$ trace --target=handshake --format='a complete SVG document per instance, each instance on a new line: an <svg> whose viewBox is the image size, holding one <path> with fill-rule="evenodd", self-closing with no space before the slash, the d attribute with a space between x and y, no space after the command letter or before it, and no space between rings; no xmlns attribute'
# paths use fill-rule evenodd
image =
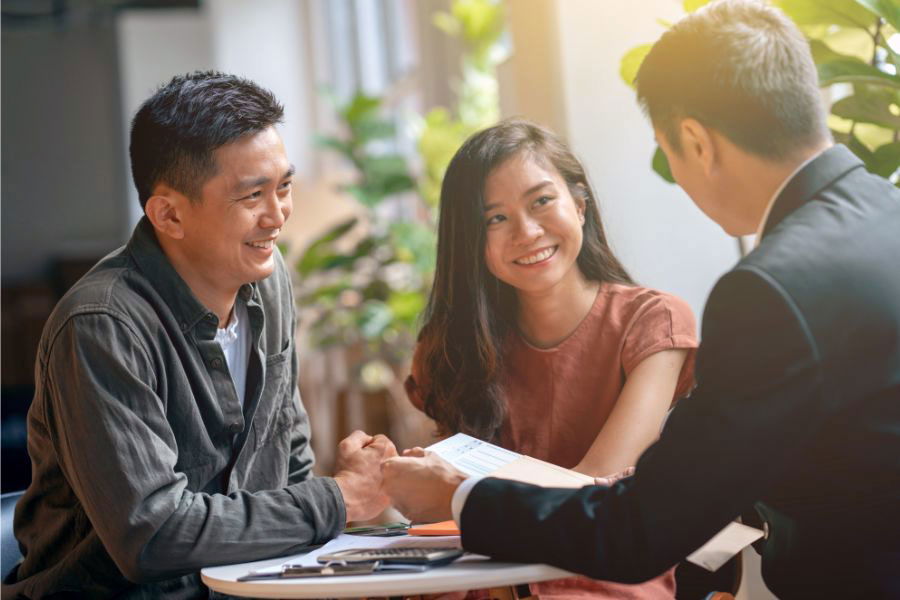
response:
<svg viewBox="0 0 900 600"><path fill-rule="evenodd" d="M467 476L433 454L417 447L404 451L400 457L394 444L384 435L371 436L361 431L355 431L339 443L334 478L343 496L348 522L367 520L375 517L391 504L408 518L420 522L433 522L451 519L451 501L454 491Z"/></svg>

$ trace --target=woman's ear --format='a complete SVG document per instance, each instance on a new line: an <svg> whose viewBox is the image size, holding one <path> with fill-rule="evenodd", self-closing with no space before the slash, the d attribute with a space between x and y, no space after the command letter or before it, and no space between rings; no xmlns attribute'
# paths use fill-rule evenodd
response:
<svg viewBox="0 0 900 600"><path fill-rule="evenodd" d="M578 183L576 186L576 192L573 196L579 216L580 224L585 225L585 218L586 208L589 197L589 193L586 185L582 183Z"/></svg>
<svg viewBox="0 0 900 600"><path fill-rule="evenodd" d="M182 239L185 233L182 221L182 212L185 208L185 204L190 201L182 194L164 184L159 184L153 189L153 194L146 202L144 212L156 231L173 239Z"/></svg>

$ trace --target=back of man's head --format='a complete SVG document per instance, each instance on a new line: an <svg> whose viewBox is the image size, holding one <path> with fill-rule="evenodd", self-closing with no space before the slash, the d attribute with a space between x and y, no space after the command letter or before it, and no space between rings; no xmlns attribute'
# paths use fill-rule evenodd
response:
<svg viewBox="0 0 900 600"><path fill-rule="evenodd" d="M130 153L132 174L142 208L152 195L156 184L163 182L193 200L199 199L202 186L215 172L214 150L247 134L259 132L282 121L284 109L271 92L246 79L213 71L199 71L175 77L144 102L131 123Z"/></svg>
<svg viewBox="0 0 900 600"><path fill-rule="evenodd" d="M655 127L678 153L681 149L678 125L682 118L692 118L717 131L744 150L772 160L784 159L830 138L824 105L818 86L817 72L807 42L800 31L783 13L759 0L716 0L681 20L663 34L642 63L636 81L639 101Z"/></svg>

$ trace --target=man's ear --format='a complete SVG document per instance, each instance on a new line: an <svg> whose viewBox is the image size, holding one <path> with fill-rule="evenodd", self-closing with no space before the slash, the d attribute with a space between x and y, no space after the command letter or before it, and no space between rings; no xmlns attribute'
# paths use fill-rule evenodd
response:
<svg viewBox="0 0 900 600"><path fill-rule="evenodd" d="M182 214L189 200L184 195L167 185L160 183L153 189L153 195L146 201L144 212L156 231L173 239L182 239L185 234L182 221Z"/></svg>
<svg viewBox="0 0 900 600"><path fill-rule="evenodd" d="M679 125L682 151L686 158L700 165L706 175L711 176L716 168L718 159L718 149L714 137L709 129L698 121L692 118L684 118Z"/></svg>

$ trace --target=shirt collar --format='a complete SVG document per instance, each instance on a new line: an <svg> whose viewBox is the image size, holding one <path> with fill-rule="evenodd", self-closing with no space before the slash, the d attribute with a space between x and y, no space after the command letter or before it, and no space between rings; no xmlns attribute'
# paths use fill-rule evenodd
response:
<svg viewBox="0 0 900 600"><path fill-rule="evenodd" d="M243 314L246 310L242 301L236 300L228 325L224 328L217 328L215 339L223 346L228 346L233 343L239 337L239 324L242 322Z"/></svg>
<svg viewBox="0 0 900 600"><path fill-rule="evenodd" d="M186 332L194 327L205 318L211 321L215 320L215 315L197 299L188 285L178 273L160 246L154 228L145 215L140 219L127 245L127 250L144 276L172 310L178 320L181 331ZM242 285L237 295L246 302L256 296L256 283Z"/></svg>
<svg viewBox="0 0 900 600"><path fill-rule="evenodd" d="M766 225L773 206L780 195L791 180L806 166L815 159L819 157L827 148L816 153L808 158L796 167L792 173L785 178L773 194L769 200L755 235L755 239L754 248L759 245Z"/></svg>

